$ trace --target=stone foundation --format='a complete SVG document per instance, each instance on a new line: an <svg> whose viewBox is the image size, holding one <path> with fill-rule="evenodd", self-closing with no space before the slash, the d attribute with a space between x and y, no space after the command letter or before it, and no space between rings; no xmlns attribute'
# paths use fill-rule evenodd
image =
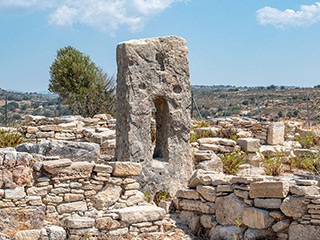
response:
<svg viewBox="0 0 320 240"><path fill-rule="evenodd" d="M178 191L177 196L176 205L181 212L179 217L188 222L190 227L194 234L204 234L207 239L234 239L234 235L239 239L288 239L292 240L305 239L318 239L320 230L320 188L318 187L319 181L307 176L303 177L293 176L278 177L258 176L232 176L199 170L195 172L189 183L189 188Z"/></svg>

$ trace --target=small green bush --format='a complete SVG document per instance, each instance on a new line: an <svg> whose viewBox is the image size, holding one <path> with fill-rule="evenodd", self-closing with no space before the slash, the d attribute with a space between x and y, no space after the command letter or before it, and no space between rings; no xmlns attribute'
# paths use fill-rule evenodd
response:
<svg viewBox="0 0 320 240"><path fill-rule="evenodd" d="M230 153L227 153L220 157L222 161L224 166L223 167L224 173L229 174L235 175L238 171L239 166L247 161L244 160L244 158L246 154L245 152L237 151L234 152Z"/></svg>
<svg viewBox="0 0 320 240"><path fill-rule="evenodd" d="M276 149L275 148L276 154L274 157L268 156L269 157L264 157L260 152L261 159L262 157L262 163L264 164L265 170L265 174L267 175L274 176L278 176L282 173L285 161L286 156L287 157L285 152L283 151L279 151Z"/></svg>
<svg viewBox="0 0 320 240"><path fill-rule="evenodd" d="M20 133L7 131L8 130L0 130L0 148L12 147L16 147L16 146L25 142L24 138Z"/></svg>

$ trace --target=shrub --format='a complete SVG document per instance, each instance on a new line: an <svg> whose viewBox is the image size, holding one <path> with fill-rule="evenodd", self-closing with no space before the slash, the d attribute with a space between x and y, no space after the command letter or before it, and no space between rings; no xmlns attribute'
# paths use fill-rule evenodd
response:
<svg viewBox="0 0 320 240"><path fill-rule="evenodd" d="M265 174L267 175L274 176L278 176L282 173L286 155L284 151L279 151L276 149L275 148L276 154L276 156L272 157L271 156L265 157L260 153L260 155L262 159L262 163L264 164L265 170Z"/></svg>
<svg viewBox="0 0 320 240"><path fill-rule="evenodd" d="M312 131L308 131L306 135L304 134L300 134L300 136L295 139L301 144L303 148L310 148L315 146L320 145L320 141L319 137L315 135Z"/></svg>
<svg viewBox="0 0 320 240"><path fill-rule="evenodd" d="M319 153L317 156L303 156L299 157L297 156L291 160L290 164L291 170L293 166L294 167L301 169L303 169L314 172L315 173L318 175L320 175L319 171L317 169L317 165L320 157Z"/></svg>
<svg viewBox="0 0 320 240"><path fill-rule="evenodd" d="M23 137L20 133L7 131L8 130L0 130L0 148L12 147L16 147L16 146L25 142L24 138Z"/></svg>
<svg viewBox="0 0 320 240"><path fill-rule="evenodd" d="M244 158L246 154L245 152L237 151L231 153L227 153L220 157L224 165L223 168L224 173L229 174L235 175L238 171L239 166L245 162Z"/></svg>

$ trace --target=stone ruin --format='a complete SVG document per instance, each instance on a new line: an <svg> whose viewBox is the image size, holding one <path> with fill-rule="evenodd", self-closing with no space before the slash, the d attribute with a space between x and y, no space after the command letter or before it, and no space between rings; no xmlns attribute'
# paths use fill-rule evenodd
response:
<svg viewBox="0 0 320 240"><path fill-rule="evenodd" d="M129 41L120 43L117 48L117 62L118 66L117 85L117 103L116 146L116 155L117 161L129 161L142 163L143 169L140 182L142 189L154 192L170 187L170 191L175 192L186 183L192 172L192 160L189 152L191 95L186 41L179 37L172 36ZM156 124L156 141L155 146L152 145L150 133L152 118L152 105L156 108L155 118Z"/></svg>
<svg viewBox="0 0 320 240"><path fill-rule="evenodd" d="M117 120L102 114L90 119L74 116L57 118L31 117L28 126L19 129L29 137L32 143L25 143L14 148L0 149L0 240L83 240L86 233L90 240L122 238L127 239L182 239L193 239L196 234L201 239L219 240L236 239L248 240L267 239L311 240L320 239L320 197L319 178L309 175L267 176L260 172L252 171L251 167L259 168L261 161L259 151L264 157L272 156L279 150L295 156L314 156L319 153L319 149L307 149L294 140L298 136L308 135L309 131L301 129L297 124L263 123L248 119L235 118L218 120L209 127L194 128L193 132L210 132L211 137L201 138L190 144L190 88L186 42L176 36L121 42L117 48L118 74L118 111ZM220 155L241 149L247 153L245 166L237 176L223 174ZM148 203L142 191L154 193L168 188L176 194L174 199L160 202L159 207ZM152 146L150 132L152 124L153 104L156 110L156 145ZM237 135L237 141L224 137L231 134ZM194 163L190 155L190 148L194 155ZM187 227L182 230L181 220ZM182 235L176 235L179 230Z"/></svg>

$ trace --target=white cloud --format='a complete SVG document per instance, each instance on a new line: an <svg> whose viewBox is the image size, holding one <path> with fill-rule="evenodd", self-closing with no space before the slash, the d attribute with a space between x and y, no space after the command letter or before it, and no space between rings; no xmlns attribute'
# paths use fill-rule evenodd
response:
<svg viewBox="0 0 320 240"><path fill-rule="evenodd" d="M257 19L261 25L265 25L270 24L280 28L284 28L290 26L305 26L313 24L320 21L320 2L316 2L311 5L302 5L300 10L296 11L291 9L287 9L283 11L275 8L269 7L265 7L257 10Z"/></svg>
<svg viewBox="0 0 320 240"><path fill-rule="evenodd" d="M150 17L160 13L169 7L175 2L184 1L188 0L0 0L0 12L3 13L8 10L12 12L18 8L20 13L22 8L26 14L35 11L49 10L49 24L63 26L71 26L77 23L84 24L98 29L102 31L110 32L111 34L121 26L126 26L132 31L136 31L142 29Z"/></svg>

